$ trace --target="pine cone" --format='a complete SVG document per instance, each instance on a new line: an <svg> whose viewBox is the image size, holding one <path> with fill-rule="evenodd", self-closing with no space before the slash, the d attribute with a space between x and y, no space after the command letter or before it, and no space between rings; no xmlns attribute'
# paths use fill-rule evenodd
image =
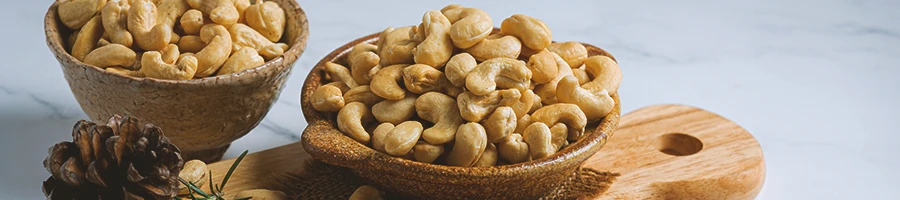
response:
<svg viewBox="0 0 900 200"><path fill-rule="evenodd" d="M178 174L183 167L183 161L178 148L169 142L158 127L148 124L140 128L142 123L136 118L115 115L106 125L80 120L73 129L73 142L60 142L49 149L49 155L44 161L44 167L51 173L51 177L44 181L43 190L47 199L167 199L171 199L178 193Z"/></svg>

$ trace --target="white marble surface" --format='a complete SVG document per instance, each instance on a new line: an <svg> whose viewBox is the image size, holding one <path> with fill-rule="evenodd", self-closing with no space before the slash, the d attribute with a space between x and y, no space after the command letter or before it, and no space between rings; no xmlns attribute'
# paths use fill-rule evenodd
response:
<svg viewBox="0 0 900 200"><path fill-rule="evenodd" d="M495 18L496 26L505 17L515 13L524 13L543 20L552 28L555 40L587 42L605 48L618 58L625 77L620 92L624 112L653 104L676 103L698 106L720 114L742 125L760 141L766 157L768 177L758 199L900 199L900 144L900 122L900 79L900 1L883 0L725 1L692 0L674 1L583 1L465 1L456 3L482 8ZM41 199L40 182L49 175L40 164L52 143L71 139L69 133L75 121L86 118L68 88L58 64L45 45L42 20L50 1L15 1L0 6L0 22L3 26L0 74L0 199ZM259 151L296 141L305 126L298 101L302 81L312 65L333 49L355 38L393 26L414 24L427 9L439 9L449 2L427 1L330 1L300 1L310 20L309 44L280 99L258 128L234 144L226 156L233 157L243 150Z"/></svg>

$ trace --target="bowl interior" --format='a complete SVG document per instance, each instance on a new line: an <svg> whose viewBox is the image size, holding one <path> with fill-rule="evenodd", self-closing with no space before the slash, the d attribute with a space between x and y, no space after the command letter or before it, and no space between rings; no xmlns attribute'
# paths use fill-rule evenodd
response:
<svg viewBox="0 0 900 200"><path fill-rule="evenodd" d="M609 136L611 136L618 122L620 105L618 95L613 95L616 105L611 113L598 122L589 123L581 139L567 146L551 156L536 160L520 163L487 167L459 167L426 163L395 157L376 151L345 136L336 128L336 114L319 112L313 109L309 101L309 97L318 86L326 83L324 68L324 64L329 61L348 66L345 57L354 45L362 42L375 43L381 33L375 33L350 42L338 48L324 58L312 69L305 82L301 96L301 102L305 117L310 126L303 136L305 148L313 154L319 153L332 154L330 158L326 157L318 158L327 163L351 168L362 165L355 159L367 160L388 166L385 168L402 168L406 171L410 170L428 172L435 175L462 174L469 176L495 176L507 174L511 171L531 170L541 168L552 168L566 164L565 160L574 157L578 157L578 164L601 148ZM606 51L590 44L584 44L590 55L604 55L615 59ZM307 145L307 143L326 142L334 145ZM327 149L335 147L334 151ZM495 28L495 32L500 30Z"/></svg>
<svg viewBox="0 0 900 200"><path fill-rule="evenodd" d="M170 80L127 76L115 73L107 72L102 68L86 64L76 59L68 53L70 49L66 49L65 41L74 31L61 23L57 10L58 5L60 1L56 1L51 5L46 14L44 21L47 44L57 57L61 61L73 62L79 65L83 65L86 70L96 70L108 75L133 81L163 84L234 84L237 82L227 81L231 79L238 79L246 74L254 74L258 72L274 68L282 63L292 63L302 54L306 47L308 35L308 22L305 13L295 0L269 0L280 5L284 11L286 19L284 33L278 43L284 43L288 44L289 48L284 54L269 61L262 65L243 71L231 74L206 77L197 79L185 80ZM287 69L293 66L288 64Z"/></svg>

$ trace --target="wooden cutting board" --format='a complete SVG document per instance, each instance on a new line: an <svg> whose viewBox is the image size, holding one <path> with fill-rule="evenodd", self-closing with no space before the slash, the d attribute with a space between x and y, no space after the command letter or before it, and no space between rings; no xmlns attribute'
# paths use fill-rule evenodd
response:
<svg viewBox="0 0 900 200"><path fill-rule="evenodd" d="M602 149L595 155L586 161L584 166L605 171L621 173L621 175L599 199L753 199L761 189L765 178L765 167L762 150L751 134L736 124L716 114L697 108L679 105L657 105L643 108L627 114L622 117L618 128ZM265 181L260 180L271 174L298 170L310 157L303 149L301 144L298 142L247 155L228 182L226 192L260 188ZM234 160L230 159L209 165L215 183L219 183Z"/></svg>

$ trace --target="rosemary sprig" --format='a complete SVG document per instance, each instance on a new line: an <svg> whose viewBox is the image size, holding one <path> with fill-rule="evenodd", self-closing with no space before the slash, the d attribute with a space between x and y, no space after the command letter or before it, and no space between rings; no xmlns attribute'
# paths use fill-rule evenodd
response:
<svg viewBox="0 0 900 200"><path fill-rule="evenodd" d="M204 192L197 186L191 182L188 182L180 178L179 179L180 182L188 187L190 196L183 199L178 197L174 197L174 200L226 200L221 196L225 195L223 191L227 182L230 178L244 157L248 154L248 150L245 150L233 163L220 184L212 184L212 172L210 171L208 172L210 192L213 194L208 194ZM245 200L253 198L251 197L236 199L234 200ZM195 193L201 196L196 198Z"/></svg>

